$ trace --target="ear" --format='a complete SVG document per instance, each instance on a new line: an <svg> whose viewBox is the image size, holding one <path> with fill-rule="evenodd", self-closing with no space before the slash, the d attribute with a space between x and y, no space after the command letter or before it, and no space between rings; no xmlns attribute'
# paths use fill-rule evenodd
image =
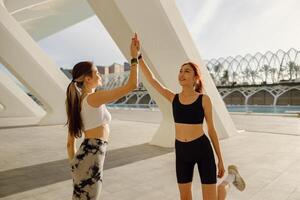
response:
<svg viewBox="0 0 300 200"><path fill-rule="evenodd" d="M85 76L84 79L85 82L89 83L91 79L91 77L87 76Z"/></svg>
<svg viewBox="0 0 300 200"><path fill-rule="evenodd" d="M197 83L198 83L199 79L200 78L196 75L194 78L194 82Z"/></svg>

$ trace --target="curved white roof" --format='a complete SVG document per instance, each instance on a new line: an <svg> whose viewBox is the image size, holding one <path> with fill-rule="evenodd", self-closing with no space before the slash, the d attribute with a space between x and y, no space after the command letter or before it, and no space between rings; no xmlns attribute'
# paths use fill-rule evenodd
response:
<svg viewBox="0 0 300 200"><path fill-rule="evenodd" d="M39 40L60 31L81 21L94 15L93 11L85 0L1 0L4 5L8 11L24 28L35 40Z"/></svg>

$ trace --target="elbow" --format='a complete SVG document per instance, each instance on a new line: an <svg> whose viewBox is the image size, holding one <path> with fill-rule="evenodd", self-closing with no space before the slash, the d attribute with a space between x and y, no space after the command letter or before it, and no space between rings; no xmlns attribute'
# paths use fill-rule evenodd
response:
<svg viewBox="0 0 300 200"><path fill-rule="evenodd" d="M74 147L74 144L73 144L69 142L67 142L67 149L70 149Z"/></svg>

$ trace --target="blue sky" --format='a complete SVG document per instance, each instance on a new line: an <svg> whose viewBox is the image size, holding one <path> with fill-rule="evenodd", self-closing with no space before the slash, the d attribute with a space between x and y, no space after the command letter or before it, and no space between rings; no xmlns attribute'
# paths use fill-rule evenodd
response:
<svg viewBox="0 0 300 200"><path fill-rule="evenodd" d="M293 47L300 50L300 1L298 0L235 0L176 0L178 7L203 59L207 59L231 56L244 55L248 53L253 54L257 52L276 51L279 49L287 50ZM61 67L72 67L78 60L92 60L98 65L109 65L113 63L123 63L125 59L97 17L94 16L49 37L43 39L38 43L44 51Z"/></svg>

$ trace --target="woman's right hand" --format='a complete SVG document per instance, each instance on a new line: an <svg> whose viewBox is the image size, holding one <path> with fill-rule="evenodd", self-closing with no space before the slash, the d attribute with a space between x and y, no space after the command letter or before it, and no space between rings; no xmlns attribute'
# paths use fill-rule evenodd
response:
<svg viewBox="0 0 300 200"><path fill-rule="evenodd" d="M136 32L134 36L132 39L130 48L131 50L131 57L133 58L137 58L139 50L138 47L138 40Z"/></svg>

